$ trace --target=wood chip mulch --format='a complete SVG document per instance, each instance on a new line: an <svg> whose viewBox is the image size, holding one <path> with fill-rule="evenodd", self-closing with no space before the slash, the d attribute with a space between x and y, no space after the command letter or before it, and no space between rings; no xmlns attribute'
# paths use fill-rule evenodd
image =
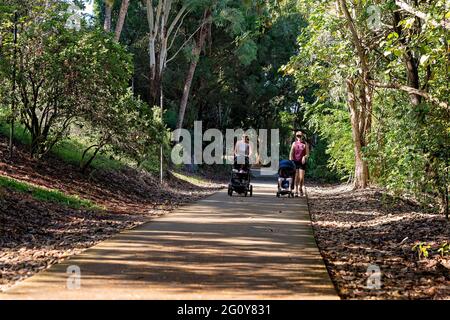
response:
<svg viewBox="0 0 450 320"><path fill-rule="evenodd" d="M349 185L339 185L327 186L312 185L308 186L308 199L316 240L333 282L341 298L346 299L450 299L450 258L448 254L442 257L437 251L440 245L450 241L450 223L443 215L428 213L412 201L393 197L383 190L375 188L354 191ZM424 242L431 247L428 258L419 258L412 248L417 242ZM380 286L375 285L368 269L369 265L376 265L380 270Z"/></svg>

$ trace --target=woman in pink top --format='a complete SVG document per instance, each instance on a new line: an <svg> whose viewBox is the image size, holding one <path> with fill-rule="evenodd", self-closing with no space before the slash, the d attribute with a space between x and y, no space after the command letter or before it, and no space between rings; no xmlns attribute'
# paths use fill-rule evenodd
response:
<svg viewBox="0 0 450 320"><path fill-rule="evenodd" d="M307 160L309 156L309 147L303 134L301 131L296 131L296 139L293 143L291 147L290 154L290 160L294 162L296 166L295 185L296 189L295 196L298 197L300 191L300 195L303 196L303 189L306 166Z"/></svg>

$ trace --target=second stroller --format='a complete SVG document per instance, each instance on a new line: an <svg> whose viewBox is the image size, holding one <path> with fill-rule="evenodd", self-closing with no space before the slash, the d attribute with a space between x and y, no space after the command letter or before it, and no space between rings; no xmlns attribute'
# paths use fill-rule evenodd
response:
<svg viewBox="0 0 450 320"><path fill-rule="evenodd" d="M281 160L279 165L278 174L278 190L276 196L279 197L282 195L288 195L288 197L294 197L294 191L293 193L296 168L294 162L289 160Z"/></svg>

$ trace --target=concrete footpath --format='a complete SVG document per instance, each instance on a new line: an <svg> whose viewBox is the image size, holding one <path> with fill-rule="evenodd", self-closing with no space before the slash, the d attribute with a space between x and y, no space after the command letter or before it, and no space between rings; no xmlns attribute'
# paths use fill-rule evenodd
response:
<svg viewBox="0 0 450 320"><path fill-rule="evenodd" d="M175 211L132 230L124 232L16 285L0 295L0 299L213 299L338 299L315 242L305 198L275 198L276 181L254 183L254 197L228 196L225 190L193 204L181 207ZM68 281L68 269L82 272L78 283L76 274Z"/></svg>

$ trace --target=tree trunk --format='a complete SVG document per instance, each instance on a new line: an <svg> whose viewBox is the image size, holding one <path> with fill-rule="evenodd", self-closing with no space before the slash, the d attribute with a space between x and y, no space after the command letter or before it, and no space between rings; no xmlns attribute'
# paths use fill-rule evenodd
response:
<svg viewBox="0 0 450 320"><path fill-rule="evenodd" d="M160 25L160 19L163 1L161 0L158 2L157 9L157 13L155 18L153 4L151 0L146 0L147 12L147 19L149 27L149 91L148 104L151 109L154 105L159 105L160 83L159 74L158 70L157 61L158 32Z"/></svg>
<svg viewBox="0 0 450 320"><path fill-rule="evenodd" d="M361 148L356 145L355 146L355 171L354 188L357 189L362 189L367 188L369 180L369 171L367 161L363 160L362 155Z"/></svg>
<svg viewBox="0 0 450 320"><path fill-rule="evenodd" d="M197 52L198 45L191 51L193 51L194 57L195 60L191 62L185 82L182 98L181 100L179 112L177 124L177 129L181 129L183 125L184 118L187 105L188 99L193 78L196 68L198 60L199 55L200 54L195 52Z"/></svg>
<svg viewBox="0 0 450 320"><path fill-rule="evenodd" d="M17 73L16 69L17 65L16 61L17 53L17 42L18 28L17 24L18 20L18 14L16 11L14 14L13 45L14 43L13 58L12 81L12 93L11 116L10 126L9 149L9 158L12 159L13 157L13 151L14 147L13 143L15 132L16 105L16 98L15 94L16 90L16 73Z"/></svg>
<svg viewBox="0 0 450 320"><path fill-rule="evenodd" d="M352 135L354 144L355 160L354 185L354 189L360 189L368 187L369 177L369 173L367 161L363 160L362 149L365 143L362 130L361 124L365 122L356 104L355 91L354 83L351 79L347 79L347 101L350 111L350 117L352 129Z"/></svg>
<svg viewBox="0 0 450 320"><path fill-rule="evenodd" d="M111 18L113 5L113 1L110 1L106 0L105 3L105 14L104 25L104 29L106 32L110 32L111 30Z"/></svg>
<svg viewBox="0 0 450 320"><path fill-rule="evenodd" d="M449 169L447 166L446 171L446 178L444 179L445 183L444 182L445 188L445 190L443 194L444 198L443 201L446 218L448 221L449 219L449 179L448 181L449 175Z"/></svg>
<svg viewBox="0 0 450 320"><path fill-rule="evenodd" d="M211 13L209 9L206 9L204 15L202 23L203 24L199 32L196 42L196 44L192 50L193 61L191 62L185 82L182 99L181 100L178 118L177 125L177 129L181 129L183 125L184 118L189 96L193 78L200 55L202 49L204 45L208 31L208 24L210 24L205 21L209 20Z"/></svg>
<svg viewBox="0 0 450 320"><path fill-rule="evenodd" d="M86 163L82 164L80 162L80 171L83 173L85 173L87 169L91 164L96 157L98 153L101 149L103 146L104 145L100 145L98 146L94 146L97 147L93 154L88 160ZM85 153L84 152L83 157L85 157ZM88 149L84 151L86 152Z"/></svg>
<svg viewBox="0 0 450 320"><path fill-rule="evenodd" d="M420 83L418 67L418 60L413 56L411 51L408 48L408 42L403 36L402 28L399 24L402 19L400 12L394 12L394 20L393 24L394 26L394 30L399 36L399 40L401 44L407 48L406 52L404 56L404 60L407 72L408 86L418 90L420 89ZM418 106L421 101L421 96L414 93L409 93L410 99L413 106Z"/></svg>
<svg viewBox="0 0 450 320"><path fill-rule="evenodd" d="M412 53L408 50L405 56L405 60L407 71L408 81L408 85L413 88L416 89L420 89L419 74L417 64L418 64L417 59L415 59L412 55ZM420 104L421 100L421 96L413 93L411 94L410 95L410 99L413 106L417 106Z"/></svg>
<svg viewBox="0 0 450 320"><path fill-rule="evenodd" d="M347 22L347 26L349 30L361 65L362 73L359 77L359 94L360 106L358 107L355 94L355 84L354 79L347 79L346 83L347 87L347 102L350 110L350 114L355 155L355 164L354 189L367 188L369 181L369 171L367 161L363 160L362 148L366 146L368 137L371 130L372 90L369 86L370 78L369 60L352 16L348 8L346 0L338 0L338 4L342 11Z"/></svg>
<svg viewBox="0 0 450 320"><path fill-rule="evenodd" d="M149 100L148 102L151 109L152 107L160 104L160 94L161 90L162 80L158 71L155 72L151 66L150 70L150 74L149 93ZM157 66L154 67L157 68Z"/></svg>
<svg viewBox="0 0 450 320"><path fill-rule="evenodd" d="M129 4L129 0L122 0L120 11L118 19L115 30L115 39L118 43L119 42L121 34L127 13Z"/></svg>
<svg viewBox="0 0 450 320"><path fill-rule="evenodd" d="M149 60L150 64L149 73L149 106L160 105L159 97L160 97L163 76L168 60L168 52L181 25L186 12L188 8L187 4L183 5L177 12L174 18L170 22L173 0L158 0L155 8L152 0L145 0L146 5L147 19L149 30ZM168 42L172 32L176 32L172 36L172 42Z"/></svg>

